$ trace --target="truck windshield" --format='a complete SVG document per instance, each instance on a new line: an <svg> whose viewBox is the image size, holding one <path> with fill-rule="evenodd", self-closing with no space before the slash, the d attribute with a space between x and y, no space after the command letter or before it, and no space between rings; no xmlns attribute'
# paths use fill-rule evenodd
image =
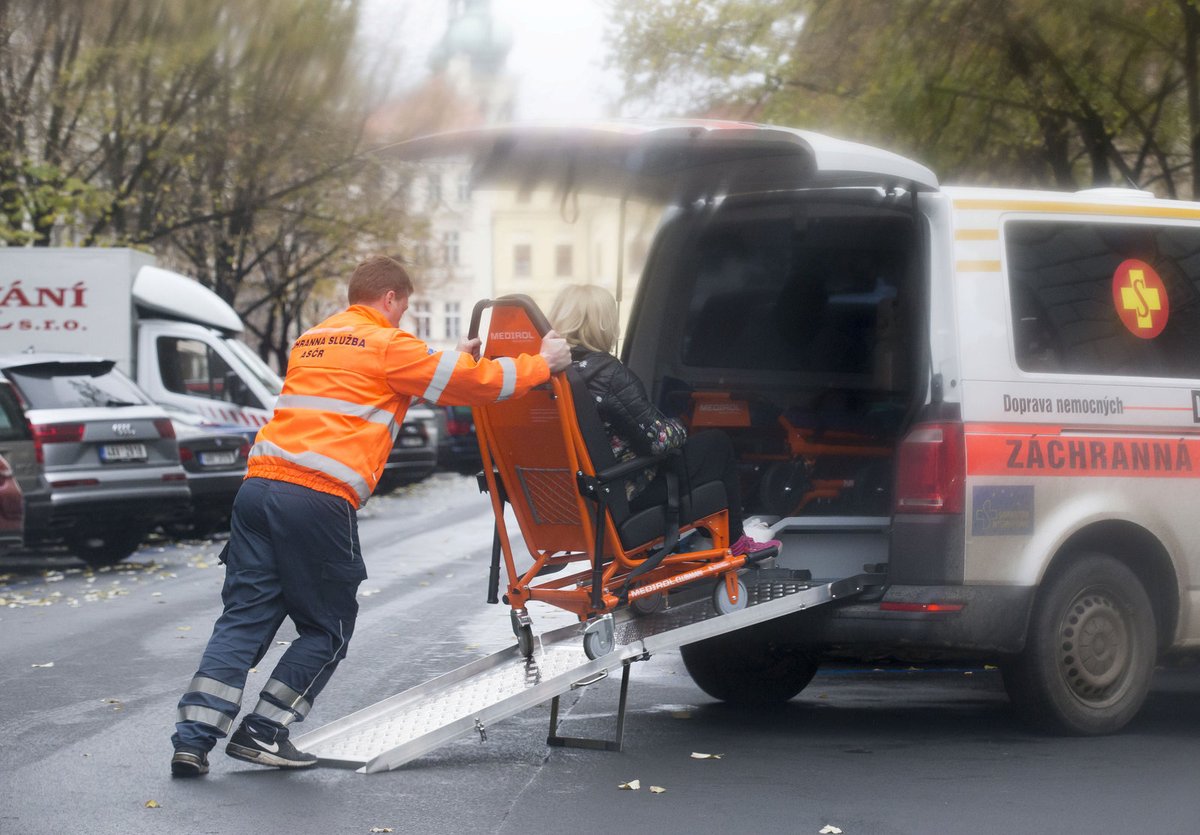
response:
<svg viewBox="0 0 1200 835"><path fill-rule="evenodd" d="M224 344L237 356L244 362L248 369L254 376L272 396L278 396L282 389L282 381L276 373L255 353L248 346L236 339L225 339Z"/></svg>

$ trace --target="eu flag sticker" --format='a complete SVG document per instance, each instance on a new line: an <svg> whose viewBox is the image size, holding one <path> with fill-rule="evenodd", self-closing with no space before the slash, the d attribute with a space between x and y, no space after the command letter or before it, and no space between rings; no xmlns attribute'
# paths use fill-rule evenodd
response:
<svg viewBox="0 0 1200 835"><path fill-rule="evenodd" d="M1029 535L1033 533L1034 519L1034 487L1030 485L1012 486L977 486L973 488L972 504L973 512L972 536Z"/></svg>

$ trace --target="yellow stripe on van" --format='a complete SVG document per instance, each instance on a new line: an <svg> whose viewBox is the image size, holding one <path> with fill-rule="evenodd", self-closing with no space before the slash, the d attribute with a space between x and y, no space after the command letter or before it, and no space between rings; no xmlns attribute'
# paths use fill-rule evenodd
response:
<svg viewBox="0 0 1200 835"><path fill-rule="evenodd" d="M964 229L956 230L954 239L962 241L991 241L999 239L999 230L995 228L989 228L985 229Z"/></svg>
<svg viewBox="0 0 1200 835"><path fill-rule="evenodd" d="M998 260L978 260L972 261L964 260L955 262L956 272L1000 272L1002 263Z"/></svg>
<svg viewBox="0 0 1200 835"><path fill-rule="evenodd" d="M956 210L989 210L993 211L1104 215L1119 217L1135 217L1200 220L1200 208L1189 208L1165 206L1160 204L1140 205L1130 203L1116 204L1095 204L1026 200L1021 201L986 199L965 199L953 202Z"/></svg>

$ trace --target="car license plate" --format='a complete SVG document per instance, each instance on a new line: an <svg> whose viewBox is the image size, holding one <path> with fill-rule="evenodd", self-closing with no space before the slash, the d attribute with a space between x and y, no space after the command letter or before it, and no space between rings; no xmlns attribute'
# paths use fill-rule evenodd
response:
<svg viewBox="0 0 1200 835"><path fill-rule="evenodd" d="M426 440L418 436L411 436L407 435L405 436L401 436L400 441L402 447L416 447L425 446Z"/></svg>
<svg viewBox="0 0 1200 835"><path fill-rule="evenodd" d="M204 452L197 453L199 462L202 466L224 466L234 464L237 458L237 451L230 450L228 451Z"/></svg>
<svg viewBox="0 0 1200 835"><path fill-rule="evenodd" d="M118 444L103 444L100 449L100 459L105 462L146 460L148 456L145 444L139 443L120 443Z"/></svg>

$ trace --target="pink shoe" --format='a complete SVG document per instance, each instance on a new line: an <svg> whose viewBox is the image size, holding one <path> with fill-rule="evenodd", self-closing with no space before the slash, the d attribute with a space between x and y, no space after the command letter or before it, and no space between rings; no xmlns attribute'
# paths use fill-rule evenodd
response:
<svg viewBox="0 0 1200 835"><path fill-rule="evenodd" d="M775 547L777 551L781 550L782 543L777 540L769 540L760 542L753 539L748 535L743 534L739 539L730 546L730 551L733 556L749 555L768 548Z"/></svg>

